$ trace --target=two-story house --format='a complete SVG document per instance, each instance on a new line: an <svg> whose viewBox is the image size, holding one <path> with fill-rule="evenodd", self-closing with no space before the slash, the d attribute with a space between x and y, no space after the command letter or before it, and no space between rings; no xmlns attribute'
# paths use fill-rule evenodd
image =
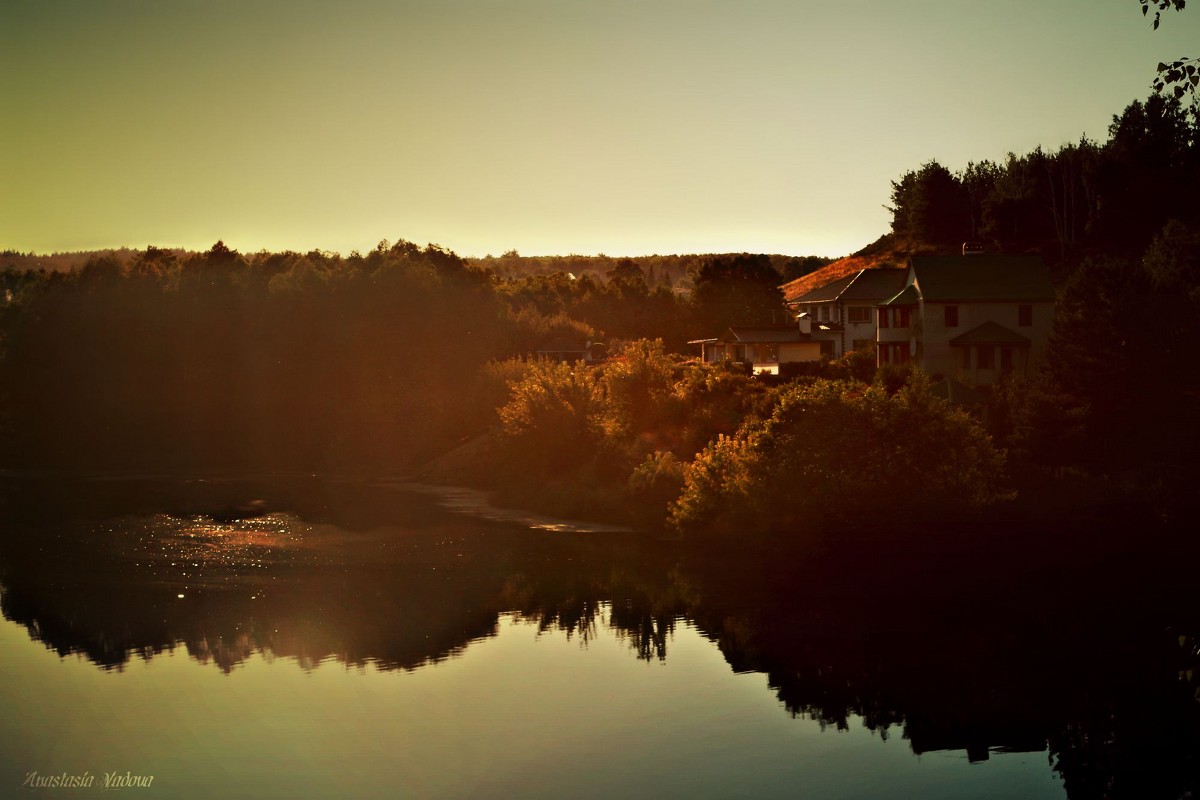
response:
<svg viewBox="0 0 1200 800"><path fill-rule="evenodd" d="M903 289L877 307L877 363L913 363L925 371L976 386L993 385L1005 372L1027 373L1044 352L1053 321L1055 295L1045 263L1037 256L980 254L957 256L911 256Z"/></svg>
<svg viewBox="0 0 1200 800"><path fill-rule="evenodd" d="M900 291L905 285L906 271L902 269L863 269L854 274L839 279L787 301L789 308L801 319L807 318L812 324L812 337L822 343L822 356L839 357L876 339L876 307Z"/></svg>

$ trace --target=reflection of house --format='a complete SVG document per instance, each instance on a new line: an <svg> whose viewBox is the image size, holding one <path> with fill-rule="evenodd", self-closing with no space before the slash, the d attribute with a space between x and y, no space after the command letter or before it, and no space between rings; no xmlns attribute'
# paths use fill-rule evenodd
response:
<svg viewBox="0 0 1200 800"><path fill-rule="evenodd" d="M864 269L788 300L787 304L795 313L807 315L812 324L813 337L822 343L822 354L838 357L876 339L876 307L902 289L905 284L906 271L901 269Z"/></svg>
<svg viewBox="0 0 1200 800"><path fill-rule="evenodd" d="M802 332L798 326L741 326L729 328L722 337L690 341L689 344L700 344L702 351L702 361L709 363L731 361L749 364L756 373L763 372L778 374L780 364L798 362L819 361L821 357L821 345L810 334Z"/></svg>
<svg viewBox="0 0 1200 800"><path fill-rule="evenodd" d="M1054 293L1047 269L1040 256L970 255L962 256L912 256L903 289L879 305L877 323L878 364L913 362L927 372L953 378L970 385L991 385L1005 372L1029 373L1030 365L1040 358L1048 340L1054 309Z"/></svg>

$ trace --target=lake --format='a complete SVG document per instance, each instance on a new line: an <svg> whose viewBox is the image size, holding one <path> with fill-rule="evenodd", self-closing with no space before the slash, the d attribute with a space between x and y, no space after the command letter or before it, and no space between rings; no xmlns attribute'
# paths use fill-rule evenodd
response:
<svg viewBox="0 0 1200 800"><path fill-rule="evenodd" d="M1196 787L1197 705L1181 676L1177 639L1147 607L1125 614L1103 604L1105 581L1093 567L1084 582L1031 568L1015 592L970 573L968 551L933 560L882 550L872 559L831 552L773 558L702 553L688 543L580 526L549 530L518 519L482 519L445 509L440 496L378 481L10 478L5 479L0 561L2 699L0 797L40 790L84 795L123 779L134 796L319 798L598 797L1010 798L1179 797Z"/></svg>

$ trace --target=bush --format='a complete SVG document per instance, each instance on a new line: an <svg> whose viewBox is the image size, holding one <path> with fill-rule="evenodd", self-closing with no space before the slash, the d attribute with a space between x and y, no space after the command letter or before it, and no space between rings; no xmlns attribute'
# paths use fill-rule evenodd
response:
<svg viewBox="0 0 1200 800"><path fill-rule="evenodd" d="M973 419L928 394L928 382L919 376L892 395L882 387L824 380L784 388L772 415L763 422L747 422L734 437L721 437L704 450L686 470L683 493L671 512L674 523L683 530L711 529L728 535L747 530L757 534L794 535L840 525L854 525L899 516L924 516L951 506L985 504L1002 495L1003 456Z"/></svg>
<svg viewBox="0 0 1200 800"><path fill-rule="evenodd" d="M603 405L594 369L562 363L535 362L529 374L512 386L510 399L499 411L502 437L512 460L540 475L581 466L594 458L603 435L602 421Z"/></svg>

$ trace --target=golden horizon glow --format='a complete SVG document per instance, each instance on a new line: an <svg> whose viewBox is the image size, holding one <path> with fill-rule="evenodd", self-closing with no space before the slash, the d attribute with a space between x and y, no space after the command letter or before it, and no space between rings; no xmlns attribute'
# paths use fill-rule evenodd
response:
<svg viewBox="0 0 1200 800"><path fill-rule="evenodd" d="M0 249L41 252L173 245L203 250L219 239L237 250L370 250L382 238L436 243L468 257L502 253L635 255L744 251L838 256L857 250L887 231L890 181L934 157L950 168L1088 137L1102 140L1113 114L1148 93L1156 62L1196 53L1200 12L1169 13L1154 33L1133 0L1023 0L998 4L868 1L856 4L756 0L743 4L674 0L598 3L539 0L323 4L315 1L205 4L15 0L0 7L0 95L6 99L6 122L0 132Z"/></svg>

